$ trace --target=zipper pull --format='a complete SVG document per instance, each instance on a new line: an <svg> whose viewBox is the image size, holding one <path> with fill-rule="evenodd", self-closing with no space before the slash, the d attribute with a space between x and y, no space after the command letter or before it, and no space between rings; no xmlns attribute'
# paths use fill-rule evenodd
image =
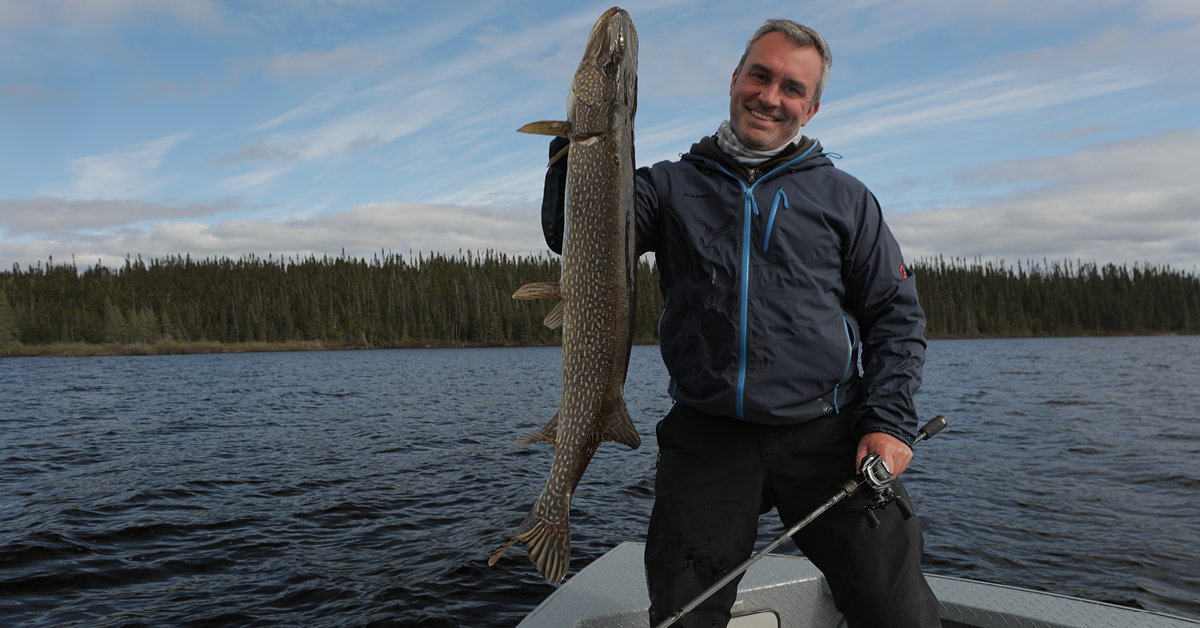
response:
<svg viewBox="0 0 1200 628"><path fill-rule="evenodd" d="M766 228L766 234L764 240L763 253L768 251L769 241L773 226L773 222L781 200L785 209L789 209L789 206L785 192L781 187L775 196L770 214L768 220Z"/></svg>

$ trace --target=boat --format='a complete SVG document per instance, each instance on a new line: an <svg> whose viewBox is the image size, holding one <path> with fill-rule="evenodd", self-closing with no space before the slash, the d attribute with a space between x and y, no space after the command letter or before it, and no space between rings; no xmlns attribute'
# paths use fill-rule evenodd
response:
<svg viewBox="0 0 1200 628"><path fill-rule="evenodd" d="M939 601L943 628L1196 628L1200 621L1116 605L1014 587L929 574L925 575ZM517 628L649 628L648 611L649 601L644 582L644 543L624 542L593 562L556 590L519 623ZM738 587L730 628L838 628L846 623L835 608L827 584L820 571L808 559L771 553L750 567Z"/></svg>

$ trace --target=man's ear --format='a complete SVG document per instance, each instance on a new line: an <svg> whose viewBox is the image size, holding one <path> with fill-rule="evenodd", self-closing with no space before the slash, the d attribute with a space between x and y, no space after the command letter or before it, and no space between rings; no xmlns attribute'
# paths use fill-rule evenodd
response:
<svg viewBox="0 0 1200 628"><path fill-rule="evenodd" d="M819 109L820 101L816 101L811 105L808 113L805 118L801 124L802 127L807 125L808 121L815 116Z"/></svg>

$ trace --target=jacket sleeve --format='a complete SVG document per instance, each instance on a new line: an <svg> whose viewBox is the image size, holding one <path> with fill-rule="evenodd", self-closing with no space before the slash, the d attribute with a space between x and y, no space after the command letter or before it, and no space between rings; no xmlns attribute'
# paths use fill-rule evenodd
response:
<svg viewBox="0 0 1200 628"><path fill-rule="evenodd" d="M565 201L567 174L567 159L562 159L548 167L545 179L541 211L542 230L547 244L554 253L562 254L565 221ZM642 168L635 171L635 201L637 205L637 239L636 252L638 256L646 252L656 250L658 197L655 191L650 168ZM550 142L549 153L550 159L568 144L568 139L557 137Z"/></svg>
<svg viewBox="0 0 1200 628"><path fill-rule="evenodd" d="M547 244L553 252L561 254L564 234L565 214L565 199L567 172L567 159L563 158L547 167L541 213L543 233ZM550 143L548 160L570 143L566 138L556 137Z"/></svg>
<svg viewBox="0 0 1200 628"><path fill-rule="evenodd" d="M918 422L913 398L921 383L926 344L923 334L926 320L919 303L914 276L905 264L898 244L883 218L878 202L865 188L851 246L843 265L849 304L860 325L864 392L863 399L852 421L852 433L856 439L870 432L885 432L911 444L915 438Z"/></svg>

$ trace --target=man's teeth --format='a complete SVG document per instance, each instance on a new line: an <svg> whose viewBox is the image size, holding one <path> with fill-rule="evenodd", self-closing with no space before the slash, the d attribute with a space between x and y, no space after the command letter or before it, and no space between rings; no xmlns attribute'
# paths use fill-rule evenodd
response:
<svg viewBox="0 0 1200 628"><path fill-rule="evenodd" d="M759 119L766 121L775 121L775 118L766 115L753 110L748 110L753 116Z"/></svg>

